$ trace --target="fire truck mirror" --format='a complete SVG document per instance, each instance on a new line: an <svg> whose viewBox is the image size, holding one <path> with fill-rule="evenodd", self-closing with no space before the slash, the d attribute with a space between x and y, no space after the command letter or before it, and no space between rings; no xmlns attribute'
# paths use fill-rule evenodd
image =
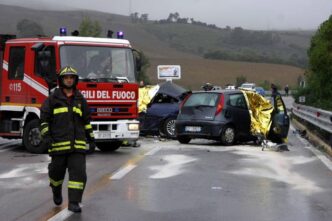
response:
<svg viewBox="0 0 332 221"><path fill-rule="evenodd" d="M134 49L133 49L136 67L136 72L140 72L142 67L142 54L138 51Z"/></svg>
<svg viewBox="0 0 332 221"><path fill-rule="evenodd" d="M31 48L33 50L37 52L42 50L45 46L44 44L39 42L39 43L34 44Z"/></svg>
<svg viewBox="0 0 332 221"><path fill-rule="evenodd" d="M140 72L141 70L142 63L141 62L141 58L140 57L136 57L136 68L137 72Z"/></svg>
<svg viewBox="0 0 332 221"><path fill-rule="evenodd" d="M41 71L41 73L42 77L46 77L49 74L50 66L51 52L49 51L39 51L38 54L38 59L40 63Z"/></svg>

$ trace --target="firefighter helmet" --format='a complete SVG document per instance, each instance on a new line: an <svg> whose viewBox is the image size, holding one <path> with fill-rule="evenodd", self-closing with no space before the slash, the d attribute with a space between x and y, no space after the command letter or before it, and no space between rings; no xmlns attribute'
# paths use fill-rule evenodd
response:
<svg viewBox="0 0 332 221"><path fill-rule="evenodd" d="M72 88L76 88L76 86L78 82L78 73L76 69L70 66L66 66L66 67L61 68L59 72L58 77L59 87L64 88L68 88L68 89ZM73 85L69 87L65 85L63 80L64 78L64 76L68 76L69 75L74 76L75 78Z"/></svg>

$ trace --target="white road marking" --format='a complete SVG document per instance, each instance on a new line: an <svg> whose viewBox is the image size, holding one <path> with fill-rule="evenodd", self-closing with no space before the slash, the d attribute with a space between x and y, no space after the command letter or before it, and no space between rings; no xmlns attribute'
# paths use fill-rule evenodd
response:
<svg viewBox="0 0 332 221"><path fill-rule="evenodd" d="M132 170L136 167L136 165L132 165L130 164L124 167L119 169L116 173L112 175L109 179L114 180L119 180L121 179Z"/></svg>
<svg viewBox="0 0 332 221"><path fill-rule="evenodd" d="M214 186L210 188L213 190L223 190L223 188L219 186Z"/></svg>
<svg viewBox="0 0 332 221"><path fill-rule="evenodd" d="M74 212L72 212L67 209L63 209L62 211L58 213L54 216L47 220L50 221L61 221L65 220L70 217L73 213Z"/></svg>
<svg viewBox="0 0 332 221"><path fill-rule="evenodd" d="M166 165L157 166L153 166L149 169L154 170L157 172L149 177L155 179L160 179L167 178L178 175L182 173L183 173L185 164L187 164L197 160L196 158L190 157L189 157L185 155L173 154L175 155L168 155L162 158L163 160L167 162Z"/></svg>
<svg viewBox="0 0 332 221"><path fill-rule="evenodd" d="M9 148L4 148L0 150L0 153L5 152L7 151L12 150L19 148L20 147L12 147L14 148L11 147Z"/></svg>
<svg viewBox="0 0 332 221"><path fill-rule="evenodd" d="M18 165L17 168L15 168L9 171L4 173L0 173L0 179L16 178L23 177L30 177L36 174L46 174L48 170L47 171L47 167L48 163L46 162L44 163L40 163L22 164Z"/></svg>
<svg viewBox="0 0 332 221"><path fill-rule="evenodd" d="M0 139L0 144L2 148L0 149L0 153L3 152L9 151L10 150L14 150L21 147L21 143L23 142L16 140L11 140L9 141L5 139Z"/></svg>
<svg viewBox="0 0 332 221"><path fill-rule="evenodd" d="M330 159L320 152L320 151L313 147L312 146L308 141L298 135L296 135L305 148L311 151L328 169L332 171L332 163ZM291 129L293 130L297 130L292 126L291 124Z"/></svg>
<svg viewBox="0 0 332 221"><path fill-rule="evenodd" d="M161 148L159 147L155 147L157 148L154 148L148 152L143 155L147 156L151 156L158 152Z"/></svg>

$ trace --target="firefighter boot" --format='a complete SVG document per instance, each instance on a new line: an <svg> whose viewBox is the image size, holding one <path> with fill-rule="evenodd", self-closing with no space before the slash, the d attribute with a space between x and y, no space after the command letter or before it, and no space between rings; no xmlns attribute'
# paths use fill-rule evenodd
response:
<svg viewBox="0 0 332 221"><path fill-rule="evenodd" d="M62 197L62 189L60 188L52 188L53 196L53 200L56 205L61 205L63 200Z"/></svg>
<svg viewBox="0 0 332 221"><path fill-rule="evenodd" d="M75 213L80 213L81 211L81 207L80 207L78 202L69 202L68 209L69 210Z"/></svg>

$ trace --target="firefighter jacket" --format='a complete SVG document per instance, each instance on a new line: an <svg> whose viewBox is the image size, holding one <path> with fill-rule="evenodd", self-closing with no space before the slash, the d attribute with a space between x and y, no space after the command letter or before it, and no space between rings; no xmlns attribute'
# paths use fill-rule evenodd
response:
<svg viewBox="0 0 332 221"><path fill-rule="evenodd" d="M62 91L62 89L57 88L44 102L41 109L41 126L40 128L43 139L47 140L50 144L48 151L50 155L60 154L74 152L86 152L86 141L90 142L94 142L94 139L92 127L90 123L90 113L87 102L81 93L77 90L74 91L74 95L69 100Z"/></svg>

